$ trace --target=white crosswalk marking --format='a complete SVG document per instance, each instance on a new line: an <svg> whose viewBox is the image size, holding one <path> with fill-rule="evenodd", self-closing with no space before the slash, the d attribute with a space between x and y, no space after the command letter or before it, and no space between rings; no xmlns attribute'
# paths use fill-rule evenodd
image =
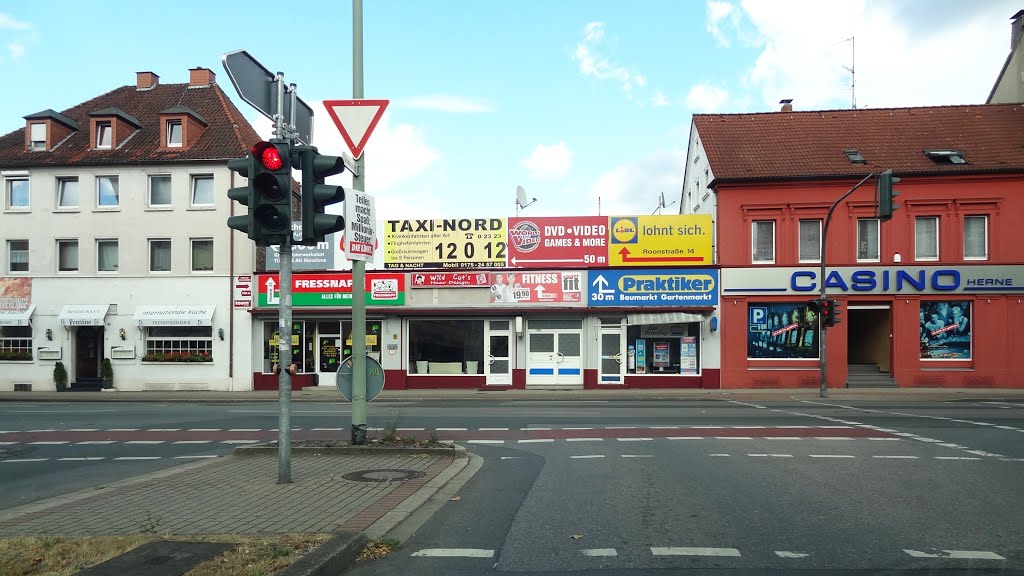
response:
<svg viewBox="0 0 1024 576"><path fill-rule="evenodd" d="M596 549L584 549L580 551L584 556L593 557L612 557L617 556L617 551L613 548L600 548Z"/></svg>
<svg viewBox="0 0 1024 576"><path fill-rule="evenodd" d="M774 554L782 558L801 558L808 557L810 554L805 553L786 551L775 551Z"/></svg>
<svg viewBox="0 0 1024 576"><path fill-rule="evenodd" d="M481 558L492 558L494 554L494 550L476 549L448 548L435 548L431 549L423 549L413 553L411 556L418 557L458 557Z"/></svg>
<svg viewBox="0 0 1024 576"><path fill-rule="evenodd" d="M738 549L732 548L685 547L651 547L652 554L658 556L704 556L727 557L740 557L741 555Z"/></svg>
<svg viewBox="0 0 1024 576"><path fill-rule="evenodd" d="M990 551L945 550L941 550L941 553L930 553L908 549L902 550L911 557L920 558L940 558L963 559L990 560L1005 560L1005 557Z"/></svg>

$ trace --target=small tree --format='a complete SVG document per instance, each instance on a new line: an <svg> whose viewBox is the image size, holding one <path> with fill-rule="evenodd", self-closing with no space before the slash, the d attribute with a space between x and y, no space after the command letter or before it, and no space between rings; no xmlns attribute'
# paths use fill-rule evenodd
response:
<svg viewBox="0 0 1024 576"><path fill-rule="evenodd" d="M68 374L62 362L59 361L55 363L53 374L53 378L57 391L65 391L68 381Z"/></svg>
<svg viewBox="0 0 1024 576"><path fill-rule="evenodd" d="M100 375L103 387L109 389L113 387L113 377L114 377L111 363L108 358L103 358L100 367Z"/></svg>

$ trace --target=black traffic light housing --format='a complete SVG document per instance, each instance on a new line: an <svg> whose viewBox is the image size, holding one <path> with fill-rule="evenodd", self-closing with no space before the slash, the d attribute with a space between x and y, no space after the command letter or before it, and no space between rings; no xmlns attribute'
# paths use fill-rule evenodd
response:
<svg viewBox="0 0 1024 576"><path fill-rule="evenodd" d="M841 322L839 315L839 308L838 301L833 299L827 299L822 301L822 323L827 327L832 327Z"/></svg>
<svg viewBox="0 0 1024 576"><path fill-rule="evenodd" d="M237 173L242 177L247 179L246 185L229 189L227 193L229 199L239 202L243 206L247 207L246 213L229 217L227 221L228 227L246 234L250 239L254 239L255 228L252 214L253 198L252 177L256 170L255 165L255 157L250 153L244 157L229 160L227 164L230 170Z"/></svg>
<svg viewBox="0 0 1024 576"><path fill-rule="evenodd" d="M894 210L898 209L898 205L894 204L894 198L900 194L892 188L901 179L895 176L890 169L879 174L876 184L877 208L877 216L882 223L891 220Z"/></svg>
<svg viewBox="0 0 1024 576"><path fill-rule="evenodd" d="M345 169L344 158L319 154L317 148L312 146L298 146L293 148L295 167L302 171L302 186L301 190L302 206L302 245L316 245L324 240L327 235L344 230L345 226L344 218L339 215L325 213L327 206L345 201L345 190L342 186L327 185L324 180L330 176L342 173Z"/></svg>
<svg viewBox="0 0 1024 576"><path fill-rule="evenodd" d="M254 158L254 172L250 180L251 194L252 201L249 205L253 229L249 236L260 246L280 244L291 234L291 153L288 142L283 140L272 140L268 142L260 142L253 147L252 154Z"/></svg>

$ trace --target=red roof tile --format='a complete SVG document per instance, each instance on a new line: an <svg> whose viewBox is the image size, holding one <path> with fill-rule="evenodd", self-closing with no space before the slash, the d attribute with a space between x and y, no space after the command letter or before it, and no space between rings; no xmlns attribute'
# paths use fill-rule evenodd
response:
<svg viewBox="0 0 1024 576"><path fill-rule="evenodd" d="M891 168L897 175L958 174L1004 172L1024 172L1024 106L1017 104L784 112L748 114L696 114L693 120L716 180L720 182L843 177L854 177ZM968 163L959 165L937 164L925 155L923 150L950 149L960 151ZM852 164L844 153L844 149L857 149L867 164Z"/></svg>

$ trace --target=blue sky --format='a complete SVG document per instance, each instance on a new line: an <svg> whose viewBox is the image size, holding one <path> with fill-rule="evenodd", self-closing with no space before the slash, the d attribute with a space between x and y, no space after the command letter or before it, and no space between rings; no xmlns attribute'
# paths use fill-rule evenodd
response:
<svg viewBox="0 0 1024 576"><path fill-rule="evenodd" d="M698 112L764 112L776 110L780 98L793 98L796 109L849 108L850 36L856 37L857 107L877 107L981 103L985 99L1009 50L1009 17L1021 7L1013 0L962 2L951 0L742 1L652 0L629 2L598 0L523 1L439 0L364 0L365 96L393 101L367 148L367 191L375 195L380 218L491 216L513 216L515 186L540 199L524 215L596 215L600 196L602 214L652 213L662 191L671 202L680 189L691 114ZM152 70L166 83L186 82L189 67L213 68L221 84L262 133L269 135L269 123L238 99L219 61L222 53L244 48L270 68L282 70L316 111L315 142L323 152L340 153L345 147L319 102L351 96L351 2L311 1L302 3L181 1L165 5L124 1L0 0L0 68L6 81L0 133L23 127L22 116L46 108L61 110L120 85L133 83L135 71ZM274 40L274 24L292 21L287 40ZM274 8L291 5L283 17L274 17Z"/></svg>

